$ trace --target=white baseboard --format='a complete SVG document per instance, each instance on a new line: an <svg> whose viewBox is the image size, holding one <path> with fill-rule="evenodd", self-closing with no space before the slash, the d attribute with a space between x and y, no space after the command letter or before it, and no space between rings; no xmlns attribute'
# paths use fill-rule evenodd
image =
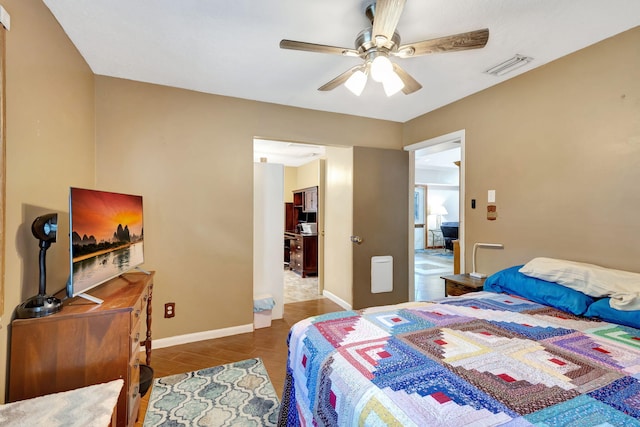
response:
<svg viewBox="0 0 640 427"><path fill-rule="evenodd" d="M344 300L329 291L325 290L323 290L323 295L343 308L343 309L348 310L352 310L352 306Z"/></svg>
<svg viewBox="0 0 640 427"><path fill-rule="evenodd" d="M215 330L206 331L188 334L152 340L152 349L169 347L193 342L224 337L244 333L253 332L255 326L252 324L243 325L232 327Z"/></svg>
<svg viewBox="0 0 640 427"><path fill-rule="evenodd" d="M254 323L250 324L232 327L214 330L200 332L152 340L152 348L154 349L163 348L205 340L218 338L245 333L252 332L254 331ZM351 305L331 292L324 290L322 294L346 310L350 310L352 309ZM144 351L143 346L140 351Z"/></svg>

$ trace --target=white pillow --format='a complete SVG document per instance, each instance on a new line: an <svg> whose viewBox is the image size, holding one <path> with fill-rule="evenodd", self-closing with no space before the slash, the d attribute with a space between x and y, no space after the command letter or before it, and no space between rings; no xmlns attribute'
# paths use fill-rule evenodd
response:
<svg viewBox="0 0 640 427"><path fill-rule="evenodd" d="M594 297L611 297L610 303L611 307L621 310L640 310L640 274L631 272L606 268L591 264L548 258L538 257L528 262L518 271L528 276L560 284Z"/></svg>

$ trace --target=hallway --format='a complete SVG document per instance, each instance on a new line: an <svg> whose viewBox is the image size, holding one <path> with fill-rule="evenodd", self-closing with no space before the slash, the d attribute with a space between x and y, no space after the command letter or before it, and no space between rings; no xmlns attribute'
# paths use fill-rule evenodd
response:
<svg viewBox="0 0 640 427"><path fill-rule="evenodd" d="M426 250L419 250L415 251L415 301L422 301L431 300L445 297L444 282L440 277L445 275L453 274L453 252L442 249L428 249Z"/></svg>

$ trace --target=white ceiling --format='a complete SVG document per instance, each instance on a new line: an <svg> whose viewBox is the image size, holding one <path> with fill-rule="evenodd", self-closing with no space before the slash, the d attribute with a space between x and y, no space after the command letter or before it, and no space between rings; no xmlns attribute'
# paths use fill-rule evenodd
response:
<svg viewBox="0 0 640 427"><path fill-rule="evenodd" d="M282 164L291 167L298 167L325 156L325 146L287 142L258 139L254 140L254 162L259 162L264 161L270 163Z"/></svg>
<svg viewBox="0 0 640 427"><path fill-rule="evenodd" d="M444 170L449 169L458 169L458 166L454 163L461 160L461 152L460 141L453 142L448 142L426 147L415 151L415 168L418 169Z"/></svg>
<svg viewBox="0 0 640 427"><path fill-rule="evenodd" d="M397 28L404 44L484 28L490 29L489 41L483 49L394 60L423 85L423 89L411 95L398 94L388 99L378 83L369 82L363 94L358 98L342 86L330 92L318 92L317 88L362 61L358 58L278 49L282 38L352 48L357 34L370 24L362 11L372 0L62 0L44 0L95 74L171 86L209 93L299 107L404 122L633 27L640 25L640 0L408 0ZM534 62L506 76L495 77L482 72L516 54L534 57Z"/></svg>

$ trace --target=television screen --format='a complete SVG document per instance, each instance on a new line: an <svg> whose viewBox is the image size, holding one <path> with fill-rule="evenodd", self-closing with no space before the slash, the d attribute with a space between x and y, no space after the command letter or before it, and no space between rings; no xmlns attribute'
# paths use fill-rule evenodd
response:
<svg viewBox="0 0 640 427"><path fill-rule="evenodd" d="M80 295L92 288L140 265L144 262L143 241L143 202L140 196L77 188L71 187L69 200L70 208L70 277L67 287L67 296L72 297Z"/></svg>

